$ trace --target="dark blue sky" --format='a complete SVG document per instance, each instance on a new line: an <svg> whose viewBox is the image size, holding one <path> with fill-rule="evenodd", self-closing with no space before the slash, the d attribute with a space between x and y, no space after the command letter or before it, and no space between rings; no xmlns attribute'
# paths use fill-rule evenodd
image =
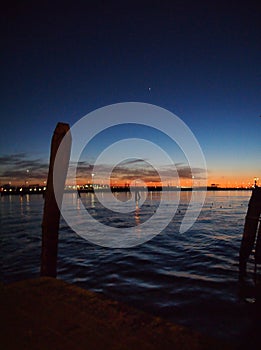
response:
<svg viewBox="0 0 261 350"><path fill-rule="evenodd" d="M134 101L151 103L168 109L184 120L198 139L205 154L212 181L220 181L220 177L260 176L260 157L261 151L260 138L261 124L260 97L261 7L259 1L158 1L154 2L132 1L76 1L63 1L14 1L1 6L1 62L1 140L0 144L2 159L1 170L2 182L9 177L16 178L15 169L29 167L31 162L40 168L48 160L50 139L57 122L62 121L72 124L92 110L112 103Z"/></svg>

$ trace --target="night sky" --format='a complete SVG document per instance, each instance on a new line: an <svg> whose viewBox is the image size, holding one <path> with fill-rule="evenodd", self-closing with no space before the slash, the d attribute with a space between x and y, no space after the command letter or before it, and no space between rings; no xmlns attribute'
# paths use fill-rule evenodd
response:
<svg viewBox="0 0 261 350"><path fill-rule="evenodd" d="M26 170L30 171L31 180L40 183L45 180L51 136L58 121L66 122L71 125L88 113L96 109L113 103L133 101L151 103L169 110L181 118L190 128L198 140L206 157L210 183L237 185L252 183L255 176L261 177L261 145L260 141L261 123L260 95L261 39L261 6L259 1L157 1L153 2L133 1L11 1L2 5L0 14L1 22L0 34L1 38L1 108L1 153L0 182L22 183L26 177ZM96 159L99 141L86 156L85 161L91 163ZM115 135L120 131L115 129Z"/></svg>

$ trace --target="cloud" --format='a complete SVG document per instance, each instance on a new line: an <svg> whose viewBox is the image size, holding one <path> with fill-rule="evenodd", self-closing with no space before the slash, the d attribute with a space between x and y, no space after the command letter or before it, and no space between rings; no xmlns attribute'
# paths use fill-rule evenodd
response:
<svg viewBox="0 0 261 350"><path fill-rule="evenodd" d="M148 161L141 159L129 159L127 160L122 162L123 167L124 166L133 165L139 166L141 164L145 164L143 163Z"/></svg>
<svg viewBox="0 0 261 350"><path fill-rule="evenodd" d="M21 161L22 159L26 158L26 154L24 153L17 153L19 154L7 155L0 156L0 164L3 165L16 164L16 163Z"/></svg>
<svg viewBox="0 0 261 350"><path fill-rule="evenodd" d="M0 156L0 162L1 166L0 171L0 181L3 183L11 181L12 182L19 182L19 183L27 181L31 182L38 180L44 180L47 178L48 170L48 164L41 159L29 159L26 153L16 153L18 154L6 155Z"/></svg>
<svg viewBox="0 0 261 350"><path fill-rule="evenodd" d="M204 179L205 170L200 168L194 168L192 169L187 165L180 163L175 164L175 168L173 165L169 165L161 166L157 169L153 168L149 163L143 160L139 159L125 161L114 167L111 176L110 180L115 181L122 181L129 182L136 179L141 179L146 182L160 182L160 173L164 179L169 181L173 180L182 179L191 179L193 174L198 180ZM91 179L91 175L93 172L93 165L85 162L81 162L80 166L77 167L77 179ZM100 164L95 166L95 175L96 179L100 179L106 176L111 168L111 165L107 164Z"/></svg>
<svg viewBox="0 0 261 350"><path fill-rule="evenodd" d="M146 182L160 182L160 172L165 180L171 181L179 179L191 179L193 174L198 180L203 179L205 173L204 169L196 168L191 169L188 165L180 163L175 164L175 166L168 164L155 169L146 160L138 159L129 159L117 165L113 170L111 176L111 181L130 182L134 180L141 179ZM26 153L16 153L18 154L0 156L0 162L1 166L0 171L0 180L2 184L9 182L22 184L27 181L30 183L39 183L47 179L48 171L48 163L39 158L35 159L30 159ZM86 161L79 161L77 168L77 180L81 182L86 183L92 179L92 174L94 170L94 165ZM95 165L95 178L98 181L105 180L106 182L105 176L111 168L111 165L107 164ZM70 173L70 168L69 166L68 175L68 184L71 178Z"/></svg>

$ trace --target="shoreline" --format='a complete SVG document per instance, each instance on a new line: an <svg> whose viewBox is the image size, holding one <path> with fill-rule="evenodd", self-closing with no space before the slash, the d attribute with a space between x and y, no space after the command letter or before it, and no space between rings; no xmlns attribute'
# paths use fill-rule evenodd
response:
<svg viewBox="0 0 261 350"><path fill-rule="evenodd" d="M174 187L164 187L163 189L160 187L148 187L147 189L143 187L137 187L137 191L160 192L164 191L169 192L192 192L192 191L196 192L205 191L209 192L210 191L214 192L229 191L237 191L241 192L248 191L253 191L253 188L233 188L235 187L228 188L224 188L220 187L214 188L210 186L205 189L199 188L195 188L187 187L189 188L181 187L180 188ZM16 195L14 196L20 195L21 197L25 195L31 195L40 194L44 197L46 190L41 187L30 188L22 187L18 187L11 190L0 191L0 196L7 196ZM110 192L119 193L126 193L130 192L130 188L118 187L110 187L112 188L95 189L91 188L87 189L83 189L73 190L65 189L64 193L78 194L79 195L83 193L93 193L97 192L104 193Z"/></svg>
<svg viewBox="0 0 261 350"><path fill-rule="evenodd" d="M221 340L208 337L182 326L177 325L133 308L121 302L111 300L101 295L88 291L54 278L43 277L27 280L0 286L2 303L1 320L2 330L0 339L4 349L59 349L63 350L102 349L140 349L144 350L148 349L180 349L200 350L207 349L235 349L234 345Z"/></svg>

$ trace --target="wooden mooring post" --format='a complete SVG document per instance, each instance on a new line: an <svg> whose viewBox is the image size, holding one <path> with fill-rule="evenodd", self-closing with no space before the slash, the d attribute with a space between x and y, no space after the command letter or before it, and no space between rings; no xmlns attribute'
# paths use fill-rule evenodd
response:
<svg viewBox="0 0 261 350"><path fill-rule="evenodd" d="M58 123L56 127L52 138L50 156L50 160L46 191L42 225L42 240L41 263L41 276L56 277L57 273L58 236L60 217L60 209L62 202L63 194L70 156L71 146L71 135L69 134L62 144L62 149L59 150L59 172L58 191L54 192L54 164L58 149L64 137L69 131L69 125L64 123Z"/></svg>
<svg viewBox="0 0 261 350"><path fill-rule="evenodd" d="M249 257L256 241L255 252L255 264L261 264L261 225L260 221L261 209L261 188L256 186L253 190L249 203L245 221L243 236L240 249L239 260L241 269L245 269Z"/></svg>

